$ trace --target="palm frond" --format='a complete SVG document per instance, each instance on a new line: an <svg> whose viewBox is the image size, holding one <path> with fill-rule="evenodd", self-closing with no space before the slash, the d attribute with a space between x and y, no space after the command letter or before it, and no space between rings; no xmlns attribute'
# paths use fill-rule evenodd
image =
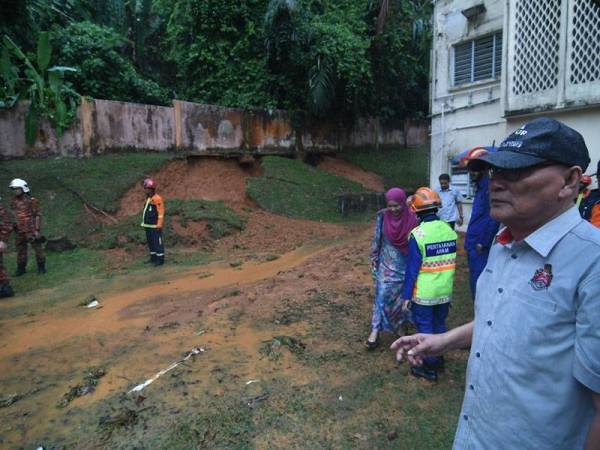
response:
<svg viewBox="0 0 600 450"><path fill-rule="evenodd" d="M316 64L309 70L309 106L312 112L318 116L323 116L329 109L333 103L336 87L335 78L335 68L329 58L325 57L324 58L318 57Z"/></svg>

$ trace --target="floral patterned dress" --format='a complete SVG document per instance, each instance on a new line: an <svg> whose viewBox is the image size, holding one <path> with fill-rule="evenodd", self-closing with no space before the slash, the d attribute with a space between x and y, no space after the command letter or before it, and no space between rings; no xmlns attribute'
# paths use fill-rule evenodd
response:
<svg viewBox="0 0 600 450"><path fill-rule="evenodd" d="M377 215L374 235L371 247L371 265L375 282L375 297L372 315L372 330L396 332L400 326L407 322L411 322L410 313L402 313L401 308L402 299L401 294L404 282L407 258L400 250L389 242L383 231L384 216L381 210Z"/></svg>

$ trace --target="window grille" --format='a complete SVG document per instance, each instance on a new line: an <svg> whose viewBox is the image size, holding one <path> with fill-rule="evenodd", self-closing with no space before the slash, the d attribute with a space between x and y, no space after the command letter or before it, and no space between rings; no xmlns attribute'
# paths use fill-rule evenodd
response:
<svg viewBox="0 0 600 450"><path fill-rule="evenodd" d="M594 0L510 0L507 36L508 36L506 65L507 81L505 88L507 112L522 112L530 110L553 109L600 103L600 1Z"/></svg>
<svg viewBox="0 0 600 450"><path fill-rule="evenodd" d="M454 86L459 86L465 84L488 79L492 79L500 76L502 65L502 32L497 33L454 46Z"/></svg>
<svg viewBox="0 0 600 450"><path fill-rule="evenodd" d="M594 3L590 1L573 1L572 20L572 35L570 44L570 61L569 70L570 74L569 81L573 84L581 84L600 80L600 3Z"/></svg>
<svg viewBox="0 0 600 450"><path fill-rule="evenodd" d="M558 83L559 65L560 27L561 0L545 0L539 1L521 0L516 2L516 23L514 68L512 90L515 95L544 91L556 87Z"/></svg>

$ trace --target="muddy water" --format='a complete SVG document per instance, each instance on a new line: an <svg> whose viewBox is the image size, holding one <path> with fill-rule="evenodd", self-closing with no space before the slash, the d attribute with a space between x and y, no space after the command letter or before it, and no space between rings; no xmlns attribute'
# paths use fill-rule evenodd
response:
<svg viewBox="0 0 600 450"><path fill-rule="evenodd" d="M116 293L102 296L102 308L95 310L79 310L65 318L63 310L38 317L34 323L25 324L30 320L25 319L20 323L3 330L0 336L0 370L7 368L3 362L7 357L42 346L53 346L74 337L80 337L100 332L107 333L116 332L124 328L128 329L144 327L148 321L146 317L125 317L121 312L129 306L154 298L168 295L172 297L192 292L209 290L231 285L241 285L272 277L280 272L295 267L323 250L322 248L308 249L304 248L286 254L274 261L262 263L253 262L245 264L239 268L208 267L205 269L214 275L206 278L199 277L197 270L189 272L182 277L166 282L155 284L125 292ZM197 307L206 307L206 303Z"/></svg>

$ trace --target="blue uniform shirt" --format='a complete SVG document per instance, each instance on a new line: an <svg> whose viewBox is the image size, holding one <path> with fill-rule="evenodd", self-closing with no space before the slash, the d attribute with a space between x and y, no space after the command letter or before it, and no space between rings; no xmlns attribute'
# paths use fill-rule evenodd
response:
<svg viewBox="0 0 600 450"><path fill-rule="evenodd" d="M492 246L487 266L478 281L473 336L467 372L465 394L454 444L454 449L565 449L582 449L595 411L590 390L600 394L600 231L580 217L577 208L573 207L549 222L520 242L514 242L505 228L498 236L498 242Z"/></svg>
<svg viewBox="0 0 600 450"><path fill-rule="evenodd" d="M473 202L471 215L465 239L465 250L470 251L475 250L477 244L481 244L484 248L488 250L492 244L500 223L490 217L489 190L489 180L487 176L477 182L477 191Z"/></svg>

